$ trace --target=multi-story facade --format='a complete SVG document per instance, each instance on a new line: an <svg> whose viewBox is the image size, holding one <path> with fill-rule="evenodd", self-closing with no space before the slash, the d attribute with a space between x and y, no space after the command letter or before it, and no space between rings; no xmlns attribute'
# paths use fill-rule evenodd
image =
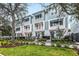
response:
<svg viewBox="0 0 79 59"><path fill-rule="evenodd" d="M16 36L22 36L26 37L30 36L33 37L37 37L48 36L57 37L57 34L56 36L58 29L59 28L64 34L68 32L69 28L71 31L71 26L72 20L71 22L72 16L65 14L64 12L60 15L59 11L55 11L55 9L52 10L51 6L50 8L45 9L32 14L33 15L29 15L23 19L24 20L19 22L18 20L19 24L18 22L16 26L16 30L15 33L16 31Z"/></svg>
<svg viewBox="0 0 79 59"><path fill-rule="evenodd" d="M20 21L16 21L16 26L15 29L16 27L15 33L16 31L16 36L31 36L32 32L32 18L30 14L29 16L28 16L24 18L22 18L24 19Z"/></svg>

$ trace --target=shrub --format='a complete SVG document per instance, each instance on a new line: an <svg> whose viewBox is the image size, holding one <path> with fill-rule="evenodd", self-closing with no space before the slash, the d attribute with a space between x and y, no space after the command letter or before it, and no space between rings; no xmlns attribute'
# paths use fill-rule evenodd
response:
<svg viewBox="0 0 79 59"><path fill-rule="evenodd" d="M2 41L1 44L2 47L4 45Z"/></svg>
<svg viewBox="0 0 79 59"><path fill-rule="evenodd" d="M39 42L44 42L48 39L40 38L42 39L38 39Z"/></svg>
<svg viewBox="0 0 79 59"><path fill-rule="evenodd" d="M61 47L61 44L57 44L57 47Z"/></svg>
<svg viewBox="0 0 79 59"><path fill-rule="evenodd" d="M28 45L28 42L26 42L26 45Z"/></svg>
<svg viewBox="0 0 79 59"><path fill-rule="evenodd" d="M65 43L65 48L69 48L67 43L66 45Z"/></svg>
<svg viewBox="0 0 79 59"><path fill-rule="evenodd" d="M64 48L66 46L63 44L61 44L61 47Z"/></svg>
<svg viewBox="0 0 79 59"><path fill-rule="evenodd" d="M38 45L45 46L45 43L44 42L40 42L42 43Z"/></svg>
<svg viewBox="0 0 79 59"><path fill-rule="evenodd" d="M34 41L33 43L32 41L32 45L35 45Z"/></svg>
<svg viewBox="0 0 79 59"><path fill-rule="evenodd" d="M57 44L54 43L53 46L56 47L57 47Z"/></svg>

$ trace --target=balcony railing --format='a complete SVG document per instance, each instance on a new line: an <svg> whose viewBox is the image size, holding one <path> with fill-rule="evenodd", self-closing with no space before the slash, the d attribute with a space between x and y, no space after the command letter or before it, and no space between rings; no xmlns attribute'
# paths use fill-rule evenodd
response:
<svg viewBox="0 0 79 59"><path fill-rule="evenodd" d="M57 30L59 26L59 29L63 29L66 28L62 25L58 25L54 26L49 26L49 30Z"/></svg>
<svg viewBox="0 0 79 59"><path fill-rule="evenodd" d="M35 19L34 21L35 23L42 22L45 20L42 18L38 18L40 19Z"/></svg>
<svg viewBox="0 0 79 59"><path fill-rule="evenodd" d="M35 31L43 31L45 29L42 27L40 28L35 28Z"/></svg>

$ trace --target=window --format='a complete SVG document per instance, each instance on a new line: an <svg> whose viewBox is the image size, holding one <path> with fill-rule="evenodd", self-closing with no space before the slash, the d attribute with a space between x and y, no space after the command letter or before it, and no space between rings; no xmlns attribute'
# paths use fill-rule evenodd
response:
<svg viewBox="0 0 79 59"><path fill-rule="evenodd" d="M15 29L17 30L15 31L20 31L20 27Z"/></svg>
<svg viewBox="0 0 79 59"><path fill-rule="evenodd" d="M60 25L63 25L63 21L60 21Z"/></svg>
<svg viewBox="0 0 79 59"><path fill-rule="evenodd" d="M28 18L24 20L27 21L25 22L29 21L29 18Z"/></svg>
<svg viewBox="0 0 79 59"><path fill-rule="evenodd" d="M36 29L43 29L43 22L39 23L36 23L35 25Z"/></svg>
<svg viewBox="0 0 79 59"><path fill-rule="evenodd" d="M51 15L55 14L53 13L52 11Z"/></svg>
<svg viewBox="0 0 79 59"><path fill-rule="evenodd" d="M55 35L54 31L50 31L51 37L54 38L54 33Z"/></svg>
<svg viewBox="0 0 79 59"><path fill-rule="evenodd" d="M42 18L42 14L39 14L35 16L35 20L36 19Z"/></svg>
<svg viewBox="0 0 79 59"><path fill-rule="evenodd" d="M58 24L58 20L59 19L50 21L50 26L54 26Z"/></svg>
<svg viewBox="0 0 79 59"><path fill-rule="evenodd" d="M59 24L62 25L63 25L63 19L62 17L59 21Z"/></svg>
<svg viewBox="0 0 79 59"><path fill-rule="evenodd" d="M60 19L50 21L50 26L62 25L63 25L63 19L64 18Z"/></svg>
<svg viewBox="0 0 79 59"><path fill-rule="evenodd" d="M50 21L50 26L53 26L53 21Z"/></svg>
<svg viewBox="0 0 79 59"><path fill-rule="evenodd" d="M54 26L57 25L58 25L58 19L56 20L54 20Z"/></svg>
<svg viewBox="0 0 79 59"><path fill-rule="evenodd" d="M31 29L30 28L30 26L28 25L23 27L27 30Z"/></svg>
<svg viewBox="0 0 79 59"><path fill-rule="evenodd" d="M39 28L39 24L35 24L36 29L38 29Z"/></svg>

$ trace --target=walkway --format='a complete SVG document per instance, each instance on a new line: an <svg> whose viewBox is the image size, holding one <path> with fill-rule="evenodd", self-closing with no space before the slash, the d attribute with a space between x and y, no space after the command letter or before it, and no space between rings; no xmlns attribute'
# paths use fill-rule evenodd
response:
<svg viewBox="0 0 79 59"><path fill-rule="evenodd" d="M0 54L0 56L5 56L1 54Z"/></svg>

